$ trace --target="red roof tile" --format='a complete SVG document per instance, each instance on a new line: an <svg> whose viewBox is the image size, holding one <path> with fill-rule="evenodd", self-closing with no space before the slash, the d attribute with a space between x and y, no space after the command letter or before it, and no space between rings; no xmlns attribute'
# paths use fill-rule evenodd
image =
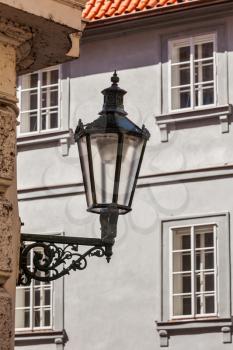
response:
<svg viewBox="0 0 233 350"><path fill-rule="evenodd" d="M156 9L169 6L169 7L184 3L188 3L193 2L199 0L89 0L87 3L85 8L83 12L83 18L90 21L109 18L132 13Z"/></svg>

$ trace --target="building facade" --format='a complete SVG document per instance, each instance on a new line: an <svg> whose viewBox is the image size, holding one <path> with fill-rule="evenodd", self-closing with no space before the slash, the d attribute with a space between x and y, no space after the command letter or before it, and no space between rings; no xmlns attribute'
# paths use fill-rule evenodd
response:
<svg viewBox="0 0 233 350"><path fill-rule="evenodd" d="M14 348L14 332L16 283L18 278L19 268L20 234L21 225L18 211L16 173L16 129L19 110L17 105L16 90L16 76L52 65L65 62L79 56L79 39L84 28L84 24L81 13L86 1L66 0L46 0L39 3L33 3L27 0L0 0L0 7L0 136L0 255L0 350L10 350Z"/></svg>
<svg viewBox="0 0 233 350"><path fill-rule="evenodd" d="M110 264L96 257L92 257L86 270L71 273L69 277L47 284L34 282L28 287L18 287L16 308L16 349L45 349L120 350L150 350L165 347L176 350L191 349L230 349L232 345L232 276L231 265L233 261L232 229L233 209L231 194L233 190L233 146L232 115L233 93L233 5L231 1L164 1L114 2L115 6L106 1L88 1L84 15L89 21L81 45L81 59L19 77L18 90L20 109L20 124L18 128L18 194L20 217L24 224L22 232L71 236L100 237L98 216L87 212L77 148L72 137L79 118L85 123L96 119L103 103L102 90L109 86L112 73L116 68L120 79L120 87L126 90L125 107L130 119L139 125L145 124L151 134L144 158L131 213L119 218L117 240Z"/></svg>

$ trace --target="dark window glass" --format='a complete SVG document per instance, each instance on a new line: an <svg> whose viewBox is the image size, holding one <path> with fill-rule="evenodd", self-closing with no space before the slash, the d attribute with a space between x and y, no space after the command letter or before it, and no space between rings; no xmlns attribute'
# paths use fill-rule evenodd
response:
<svg viewBox="0 0 233 350"><path fill-rule="evenodd" d="M191 106L190 91L183 91L181 88L180 91L180 108L189 108Z"/></svg>
<svg viewBox="0 0 233 350"><path fill-rule="evenodd" d="M205 247L213 247L214 244L213 239L213 234L212 232L210 233L205 233L205 240L204 238L205 243Z"/></svg>
<svg viewBox="0 0 233 350"><path fill-rule="evenodd" d="M51 323L50 318L51 314L50 310L45 310L45 315L44 313L45 319L45 326L50 326Z"/></svg>
<svg viewBox="0 0 233 350"><path fill-rule="evenodd" d="M36 327L40 327L40 310L35 310L34 313L34 326Z"/></svg>
<svg viewBox="0 0 233 350"><path fill-rule="evenodd" d="M190 48L188 45L187 47L183 47L179 48L179 60L180 62L189 61L190 59Z"/></svg>
<svg viewBox="0 0 233 350"><path fill-rule="evenodd" d="M183 235L182 238L182 249L190 249L190 235Z"/></svg>
<svg viewBox="0 0 233 350"><path fill-rule="evenodd" d="M212 274L208 274L210 275L205 275L205 291L214 291L214 275Z"/></svg>
<svg viewBox="0 0 233 350"><path fill-rule="evenodd" d="M26 327L30 327L30 311L29 310L25 310L25 314L24 325Z"/></svg>
<svg viewBox="0 0 233 350"><path fill-rule="evenodd" d="M205 254L205 269L213 269L214 267L214 253L211 251L206 251Z"/></svg>
<svg viewBox="0 0 233 350"><path fill-rule="evenodd" d="M29 125L30 123L30 129L29 127L30 132L37 131L37 115L33 114L35 113L30 113L30 120Z"/></svg>
<svg viewBox="0 0 233 350"><path fill-rule="evenodd" d="M181 292L186 293L192 292L191 291L191 276L187 275L189 276L183 276L182 280L183 284L183 291Z"/></svg>
<svg viewBox="0 0 233 350"><path fill-rule="evenodd" d="M58 70L54 70L50 72L51 76L51 84L57 84L58 82Z"/></svg>
<svg viewBox="0 0 233 350"><path fill-rule="evenodd" d="M184 297L183 300L183 315L190 315L191 313L191 297Z"/></svg>
<svg viewBox="0 0 233 350"><path fill-rule="evenodd" d="M57 128L58 126L58 115L57 113L53 113L51 114L50 115L50 126L51 130L53 128Z"/></svg>
<svg viewBox="0 0 233 350"><path fill-rule="evenodd" d="M214 89L212 88L206 88L208 89L204 89L203 92L203 105L213 104L214 102Z"/></svg>
<svg viewBox="0 0 233 350"><path fill-rule="evenodd" d="M208 313L214 313L215 309L214 304L214 296L206 296L205 299L205 308L206 308L205 312Z"/></svg>
<svg viewBox="0 0 233 350"><path fill-rule="evenodd" d="M191 269L191 255L189 254L182 254L182 270L185 271L190 271Z"/></svg>

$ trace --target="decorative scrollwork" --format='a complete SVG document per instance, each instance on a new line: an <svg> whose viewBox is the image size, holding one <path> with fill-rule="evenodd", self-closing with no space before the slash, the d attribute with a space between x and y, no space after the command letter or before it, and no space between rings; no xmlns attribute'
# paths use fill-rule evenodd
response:
<svg viewBox="0 0 233 350"><path fill-rule="evenodd" d="M79 252L79 244L72 244L58 245L52 242L33 242L35 243L22 244L21 251L20 271L19 284L24 285L29 285L33 279L44 282L50 282L70 273L71 270L84 270L87 266L87 258L92 256L101 257L105 256L105 246L93 246L83 253Z"/></svg>

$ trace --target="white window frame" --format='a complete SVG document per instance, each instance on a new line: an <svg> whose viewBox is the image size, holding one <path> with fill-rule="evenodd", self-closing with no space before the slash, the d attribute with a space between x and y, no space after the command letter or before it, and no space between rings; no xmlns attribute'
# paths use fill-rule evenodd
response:
<svg viewBox="0 0 233 350"><path fill-rule="evenodd" d="M168 40L168 107L170 113L181 112L196 110L208 109L208 108L216 106L218 102L217 99L217 69L216 65L217 37L217 32L213 32L208 34L200 35L193 35L182 39L172 40ZM194 83L195 76L194 63L194 45L197 43L204 43L209 41L213 41L213 76L214 102L213 104L204 105L200 106L194 106L195 96L195 92L194 85L200 85L200 83ZM190 86L191 106L186 108L182 108L172 109L172 89L177 88L178 87L172 87L172 65L176 65L176 63L172 63L172 51L175 46L180 46L187 43L190 47L190 60L181 63L183 64L190 63L190 67L191 71L190 73L191 77L190 84L187 85Z"/></svg>
<svg viewBox="0 0 233 350"><path fill-rule="evenodd" d="M217 265L218 267L217 239L217 222L209 222L211 223L195 224L186 225L178 226L173 226L169 228L169 276L170 306L170 319L197 319L218 316L218 272ZM195 311L196 307L195 300L195 293L196 295L195 286L195 271L196 273L195 264L195 241L194 228L202 226L213 226L214 240L214 275L215 273L214 286L215 290L206 292L205 294L211 294L215 293L215 313L210 313L196 314ZM191 315L173 315L173 295L182 295L186 294L186 293L173 293L173 274L179 273L173 271L173 238L174 230L181 229L184 228L191 228L191 246L189 250L191 253L191 271L185 271L185 273L191 273L191 293L187 293L187 294L191 295Z"/></svg>
<svg viewBox="0 0 233 350"><path fill-rule="evenodd" d="M35 280L32 279L31 284L28 286L17 286L16 289L16 294L18 289L19 290L29 288L30 290L30 304L28 307L24 306L19 307L15 307L15 312L17 312L17 310L21 310L28 311L29 309L29 317L30 323L29 327L14 328L16 332L29 331L30 331L53 330L54 326L54 299L55 301L54 292L54 284L55 283L51 282L48 284L44 284L39 286L35 286ZM50 303L51 313L50 322L50 326L44 326L42 325L38 326L34 326L34 312L35 308L34 303L34 294L35 288L38 289L43 290L41 289L46 289L48 286L50 289ZM34 253L32 249L30 256L30 265L32 268L33 264ZM43 309L41 308L45 308L47 307L43 305L39 305L41 306L35 307L39 310Z"/></svg>
<svg viewBox="0 0 233 350"><path fill-rule="evenodd" d="M25 132L20 132L20 125L16 128L18 128L18 136L20 137L37 135L42 134L54 133L61 130L61 65L59 65L33 72L38 74L38 83L37 88L34 89L38 91L37 98L37 109L34 110L35 111L37 112L37 131ZM52 107L53 109L57 108L58 116L58 127L56 128L50 128L43 130L41 130L42 109L43 111L43 109L47 110L52 108L50 107L46 107L42 108L41 105L41 86L42 76L43 72L48 72L54 70L58 70L58 85L58 99L58 105ZM19 103L18 104L20 110L20 108L22 103L21 98L23 90L24 91L29 91L32 89L30 88L26 89L22 89L22 78L23 76L20 76L18 82L17 94ZM46 87L51 87L55 84L49 84L51 85L46 85ZM19 118L20 123L21 121L21 113L20 111ZM28 110L27 112L26 109L23 113L29 112L33 110L31 110ZM29 73L30 74L23 75L25 76L29 76L33 73Z"/></svg>

